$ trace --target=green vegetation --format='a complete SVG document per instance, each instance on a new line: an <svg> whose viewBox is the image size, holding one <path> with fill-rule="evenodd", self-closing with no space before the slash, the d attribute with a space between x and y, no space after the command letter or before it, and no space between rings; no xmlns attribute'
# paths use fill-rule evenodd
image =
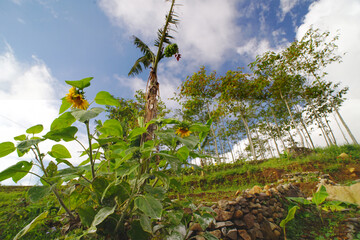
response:
<svg viewBox="0 0 360 240"><path fill-rule="evenodd" d="M164 26L159 29L155 43L156 52L134 35L134 44L143 54L131 68L129 75L139 74L144 69L151 67L145 93L138 91L134 100L117 98L104 91L98 92L93 102L89 103L85 96L85 89L91 85L92 77L74 81L65 81L72 87L62 100L58 116L52 123L48 132L43 133L44 127L40 124L31 127L11 141L0 143L0 159L16 151L19 158L28 157L0 172L0 182L10 178L16 183L30 174L39 178L42 185L23 188L2 187L1 198L0 239L140 239L187 239L191 223L198 223L204 230L213 219L212 210L202 205L196 206L194 202L210 203L255 185L275 184L286 173L313 171L331 174L333 179L341 183L349 183L358 176L354 173L349 176L349 167L354 172L360 161L360 147L338 110L343 103L347 88L339 88L339 84L330 82L325 78L327 73L322 71L328 64L341 61L341 56L336 54L336 38L328 40L329 32L310 29L300 41L295 41L287 48L278 53L266 52L249 65L249 73L241 68L229 71L223 76L218 76L214 70L209 75L204 67L181 83L179 94L175 98L183 108L177 112L179 119L166 117L166 107L159 98L158 65L161 60L173 56L180 60L179 48L170 34L178 21L174 12L175 0L171 0L170 10L166 16ZM335 225L345 217L344 213L329 213L330 219L325 219L323 208L335 209L340 204L324 205L326 194L321 190L313 195L313 202L316 206L315 212L322 220L321 227L306 235L318 239L336 236ZM315 211L300 211L294 218L296 207L281 224L288 237L299 236L293 224L299 224L300 229L305 229L313 223ZM354 144L338 146L328 119L334 112ZM328 148L315 148L311 135L312 126L320 128ZM61 141L78 144L83 149L79 156L73 156ZM106 110L102 107L90 107L92 103L105 107L108 115L104 122L94 119ZM71 161L73 157L84 157L84 161L75 167ZM245 139L247 145L236 153L233 148ZM79 140L79 127L86 133L86 143ZM50 151L43 152L43 142L53 143ZM232 163L225 163L223 155L229 151ZM190 163L195 159L200 159L201 167ZM317 176L312 176L308 183L315 184ZM206 231L203 236L207 239L215 239ZM300 224L297 219L308 219ZM297 150L308 152L298 154Z"/></svg>
<svg viewBox="0 0 360 240"><path fill-rule="evenodd" d="M339 147L319 148L311 156L292 158L274 158L264 162L252 163L223 164L208 166L201 169L181 168L181 172L165 171L170 177L182 173L180 177L174 177L182 186L180 190L173 190L166 194L171 198L180 198L182 203L177 208L191 205L205 220L210 217L208 209L195 209L192 203L211 203L225 197L234 198L236 191L248 189L256 185L262 185L274 183L278 179L272 177L270 169L278 172L283 170L282 174L301 171L313 159L313 168L307 171L315 170L324 172L332 166L338 166L340 171L338 175L330 173L333 178L339 182L350 182L352 178L348 174L344 174L350 166L358 165L360 161L358 157L351 157L344 162L337 159L338 154L344 152L349 155L360 156L360 147L352 145L345 145ZM36 239L59 238L70 225L64 216L63 211L59 211L60 207L55 196L45 198L35 203L30 202L29 187L21 187L1 186L0 200L1 206L0 239L11 239L37 216L45 211L49 212L45 221L26 234L27 238ZM324 209L335 210L344 207L343 203L333 204L323 201L325 194L320 194L323 198L313 198L314 204L304 205L296 212L294 219L286 223L286 232L288 239L295 239L304 236L304 232L314 239L328 239L340 234L338 226L344 218L357 212L324 212ZM75 229L70 229L69 235L83 234L79 224ZM66 187L60 187L59 192L65 192ZM158 187L155 194L163 194L163 191L158 192ZM319 215L324 219L322 224ZM345 204L346 208L352 207ZM175 209L174 215L178 214Z"/></svg>

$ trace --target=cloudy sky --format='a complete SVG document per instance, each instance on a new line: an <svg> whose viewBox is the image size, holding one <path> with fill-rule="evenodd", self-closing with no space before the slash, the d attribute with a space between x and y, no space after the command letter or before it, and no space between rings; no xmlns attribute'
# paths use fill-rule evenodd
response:
<svg viewBox="0 0 360 240"><path fill-rule="evenodd" d="M64 80L78 80L90 76L95 77L87 93L88 98L94 98L97 91L106 90L115 96L131 98L136 90L145 88L148 71L136 77L128 78L127 73L140 54L131 41L131 36L135 35L152 46L158 28L162 26L169 4L163 0L77 0L1 0L0 6L0 142L11 141L13 136L21 135L30 126L41 123L48 129L52 120L56 117L60 103L59 99L67 93L68 87L64 84ZM342 82L342 86L348 86L350 90L341 112L358 140L360 140L360 93L360 79L357 72L360 62L360 27L360 0L256 0L178 0L176 10L180 20L175 36L183 58L178 62L174 59L167 59L161 62L159 68L160 94L171 108L177 105L167 100L187 76L198 70L201 65L205 65L209 71L214 70L221 74L228 70L247 66L257 55L269 50L278 50L284 48L295 39L300 39L311 25L322 30L341 34L338 43L340 52L347 52L342 63L331 66L327 69L329 81ZM0 159L0 171L16 162L16 154ZM319 138L317 145L325 144ZM33 179L25 179L22 184L27 183Z"/></svg>

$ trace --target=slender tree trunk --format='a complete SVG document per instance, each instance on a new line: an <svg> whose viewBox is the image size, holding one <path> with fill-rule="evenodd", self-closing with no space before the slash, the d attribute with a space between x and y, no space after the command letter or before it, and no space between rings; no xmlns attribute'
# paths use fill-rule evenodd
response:
<svg viewBox="0 0 360 240"><path fill-rule="evenodd" d="M339 112L337 108L333 103L332 100L330 100L333 107L337 115L345 128L349 135L355 145L359 145L359 144L352 133L342 117Z"/></svg>
<svg viewBox="0 0 360 240"><path fill-rule="evenodd" d="M324 115L325 122L329 130L332 137L333 142L336 146L337 144L336 139L333 132L328 120L325 114Z"/></svg>
<svg viewBox="0 0 360 240"><path fill-rule="evenodd" d="M318 125L322 132L325 140L327 144L327 146L330 146L330 143L332 146L332 143L326 131L325 126L322 121L321 118L317 112L317 111L313 105L308 101L308 102L310 106L313 110L315 116L316 122L317 120Z"/></svg>
<svg viewBox="0 0 360 240"><path fill-rule="evenodd" d="M291 142L293 147L296 147L297 145L295 141L292 136L291 132L289 130L285 130L288 132L290 139Z"/></svg>
<svg viewBox="0 0 360 240"><path fill-rule="evenodd" d="M339 112L337 106L336 107L333 101L333 99L329 99L331 105L334 109L341 122L345 128L350 137L355 145L359 145L359 144L352 133L342 117ZM311 72L314 77L319 84L321 84L319 78L319 76L318 78L313 70L312 72Z"/></svg>
<svg viewBox="0 0 360 240"><path fill-rule="evenodd" d="M275 158L271 145L270 141L268 139L267 141L268 147L272 158Z"/></svg>
<svg viewBox="0 0 360 240"><path fill-rule="evenodd" d="M214 146L217 158L217 160L220 164L220 159L219 155L218 146L215 133L213 126L211 124L210 129L214 139ZM209 103L207 103L207 107L208 113L209 118L211 118L210 108Z"/></svg>
<svg viewBox="0 0 360 240"><path fill-rule="evenodd" d="M263 143L262 145L262 140L261 140L257 130L255 127L255 132L259 143L260 153L262 157L263 161L265 159L265 155L264 155L266 151L264 148Z"/></svg>
<svg viewBox="0 0 360 240"><path fill-rule="evenodd" d="M223 122L221 122L223 129L223 134L225 135L227 139L226 144L227 142L230 151L233 162L235 162L234 153L233 155L232 147L229 141L229 137L225 130L225 126Z"/></svg>
<svg viewBox="0 0 360 240"><path fill-rule="evenodd" d="M280 90L280 95L281 97L284 101L286 105L288 111L291 118L292 122L293 123L296 130L299 135L301 143L301 146L304 147L304 140L299 129L298 128L296 123L294 119L291 111L287 101L283 96Z"/></svg>
<svg viewBox="0 0 360 240"><path fill-rule="evenodd" d="M269 134L273 140L279 157L280 155L280 151L278 145L276 141L276 139L271 130L271 127L268 120L267 119L266 117L265 119L266 123L269 129Z"/></svg>
<svg viewBox="0 0 360 240"><path fill-rule="evenodd" d="M330 146L329 142L326 136L327 136L325 131L324 130L322 126L321 128L321 125L318 119L319 118L315 118L318 123L318 125L322 132L324 138L328 147Z"/></svg>
<svg viewBox="0 0 360 240"><path fill-rule="evenodd" d="M286 148L286 147L284 142L281 136L281 134L279 126L276 118L275 115L273 108L270 106L271 111L275 124L277 132L279 136L280 142L281 142L285 152Z"/></svg>
<svg viewBox="0 0 360 240"><path fill-rule="evenodd" d="M313 149L315 149L315 147L310 134L308 130L307 131L307 127L304 121L303 120L301 115L300 116L300 121L307 135L311 145L312 150ZM296 107L297 112L301 114L300 112L301 111L297 108L299 107Z"/></svg>
<svg viewBox="0 0 360 240"><path fill-rule="evenodd" d="M257 160L255 151L253 143L251 136L251 133L247 122L242 112L241 106L239 104L239 111L241 120L242 120L245 127L247 137L250 145L251 153L254 159L252 160Z"/></svg>
<svg viewBox="0 0 360 240"><path fill-rule="evenodd" d="M347 143L348 145L349 143L349 142L344 133L337 119L335 114L333 114L333 115L338 127L340 130L342 134L342 135Z"/></svg>

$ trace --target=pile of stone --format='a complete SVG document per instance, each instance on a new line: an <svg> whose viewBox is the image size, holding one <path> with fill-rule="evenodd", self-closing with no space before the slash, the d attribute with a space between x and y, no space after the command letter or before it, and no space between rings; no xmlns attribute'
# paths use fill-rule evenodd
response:
<svg viewBox="0 0 360 240"><path fill-rule="evenodd" d="M330 175L328 174L324 174L318 171L315 171L311 172L298 172L294 173L284 174L281 179L278 180L278 183L282 183L289 182L294 183L307 182L311 182L313 178L317 180L327 184L336 184L330 179Z"/></svg>
<svg viewBox="0 0 360 240"><path fill-rule="evenodd" d="M265 186L263 189L257 186L244 192L235 199L230 201L226 200L221 200L211 207L216 214L215 221L206 229L201 229L200 224L196 223L191 224L191 236L196 236L196 240L204 240L203 234L205 230L220 239L243 240L253 240L257 239L274 240L281 239L282 230L279 226L280 221L286 217L287 212L284 208L282 201L284 197L301 197L303 196L298 188L291 184L287 184L283 185L279 185L276 187Z"/></svg>

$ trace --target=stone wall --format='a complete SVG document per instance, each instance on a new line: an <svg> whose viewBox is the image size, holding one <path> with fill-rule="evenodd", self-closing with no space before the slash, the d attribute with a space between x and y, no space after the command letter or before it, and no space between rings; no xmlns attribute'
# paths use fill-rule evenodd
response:
<svg viewBox="0 0 360 240"><path fill-rule="evenodd" d="M284 209L283 202L284 198L290 196L294 197L303 196L299 189L295 186L291 184L284 184L273 188L266 186L262 189L258 186L246 191L232 201L224 200L218 201L212 208L216 214L215 219L216 221L209 226L206 230L208 231L219 239L244 240L253 240L258 239L273 240L282 239L282 230L279 226L280 221L287 216L287 210ZM204 240L205 238L201 236L203 234L203 230L198 223L191 224L191 236L196 236L196 240Z"/></svg>

